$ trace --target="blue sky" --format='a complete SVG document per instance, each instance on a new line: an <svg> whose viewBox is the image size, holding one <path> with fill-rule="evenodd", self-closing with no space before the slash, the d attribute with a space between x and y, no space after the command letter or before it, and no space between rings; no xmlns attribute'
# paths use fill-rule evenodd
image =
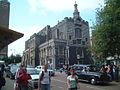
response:
<svg viewBox="0 0 120 90"><path fill-rule="evenodd" d="M8 55L15 54L22 54L25 49L25 42L32 34L36 33L46 26L47 25L53 26L57 24L57 22L63 20L65 16L66 17L71 17L73 16L74 6L75 1L78 5L78 9L80 13L80 16L85 20L89 22L90 26L92 25L92 22L95 22L95 16L96 8L101 7L99 6L104 4L103 3L104 0L8 0L10 3L10 23L9 28L22 33L25 34L23 35L25 36L9 45L8 54Z"/></svg>

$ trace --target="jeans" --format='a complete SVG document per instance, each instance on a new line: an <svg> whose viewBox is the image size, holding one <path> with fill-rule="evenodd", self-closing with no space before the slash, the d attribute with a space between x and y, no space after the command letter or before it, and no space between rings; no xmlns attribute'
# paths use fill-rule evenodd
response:
<svg viewBox="0 0 120 90"><path fill-rule="evenodd" d="M41 84L41 89L39 90L50 90L50 84Z"/></svg>

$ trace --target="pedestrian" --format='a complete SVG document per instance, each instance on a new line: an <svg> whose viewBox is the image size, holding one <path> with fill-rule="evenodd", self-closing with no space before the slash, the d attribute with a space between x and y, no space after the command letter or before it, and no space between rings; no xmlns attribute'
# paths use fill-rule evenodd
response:
<svg viewBox="0 0 120 90"><path fill-rule="evenodd" d="M38 90L50 90L50 86L51 80L50 73L51 72L47 71L48 67L48 64L45 64L44 66L44 70L40 72L39 76L38 85Z"/></svg>
<svg viewBox="0 0 120 90"><path fill-rule="evenodd" d="M31 77L30 74L28 74L25 66L24 65L20 65L20 67L16 73L16 85L18 88L18 90L28 90L28 80L32 78Z"/></svg>
<svg viewBox="0 0 120 90"><path fill-rule="evenodd" d="M112 80L112 67L113 66L109 65L105 67L107 68L106 71L106 72L110 78L111 82Z"/></svg>
<svg viewBox="0 0 120 90"><path fill-rule="evenodd" d="M2 86L5 86L6 81L2 74L2 71L0 69L0 90L1 90Z"/></svg>
<svg viewBox="0 0 120 90"><path fill-rule="evenodd" d="M1 64L1 68L2 76L4 76L5 65L3 64Z"/></svg>
<svg viewBox="0 0 120 90"><path fill-rule="evenodd" d="M23 65L21 64L20 64L18 69L16 71L15 79L14 86L14 90L20 90L19 84L18 86L20 80L19 79L19 73L22 72Z"/></svg>
<svg viewBox="0 0 120 90"><path fill-rule="evenodd" d="M105 73L106 73L107 67L106 69L105 65L102 65L101 70L100 68L100 72Z"/></svg>
<svg viewBox="0 0 120 90"><path fill-rule="evenodd" d="M67 76L71 75L71 71L72 69L73 68L69 67L67 72Z"/></svg>
<svg viewBox="0 0 120 90"><path fill-rule="evenodd" d="M116 82L119 82L119 66L115 65L114 68L115 66L115 71L114 78Z"/></svg>
<svg viewBox="0 0 120 90"><path fill-rule="evenodd" d="M71 69L71 76L70 74L67 78L68 90L77 90L79 88L78 79L77 75L76 74L74 69Z"/></svg>

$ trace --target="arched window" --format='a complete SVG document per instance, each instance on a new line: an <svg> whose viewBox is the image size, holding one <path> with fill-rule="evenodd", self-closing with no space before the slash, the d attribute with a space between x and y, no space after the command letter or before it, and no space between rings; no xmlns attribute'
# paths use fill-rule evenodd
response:
<svg viewBox="0 0 120 90"><path fill-rule="evenodd" d="M76 28L75 31L75 38L82 38L82 32L80 28Z"/></svg>

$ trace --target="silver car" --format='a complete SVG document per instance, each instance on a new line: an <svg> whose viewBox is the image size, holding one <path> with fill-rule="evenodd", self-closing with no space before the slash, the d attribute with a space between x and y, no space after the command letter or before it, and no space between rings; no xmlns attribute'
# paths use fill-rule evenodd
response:
<svg viewBox="0 0 120 90"><path fill-rule="evenodd" d="M32 79L30 80L29 81L29 87L34 88L34 89L38 88L38 85L39 73L35 68L27 68L27 73L30 74L30 75Z"/></svg>

